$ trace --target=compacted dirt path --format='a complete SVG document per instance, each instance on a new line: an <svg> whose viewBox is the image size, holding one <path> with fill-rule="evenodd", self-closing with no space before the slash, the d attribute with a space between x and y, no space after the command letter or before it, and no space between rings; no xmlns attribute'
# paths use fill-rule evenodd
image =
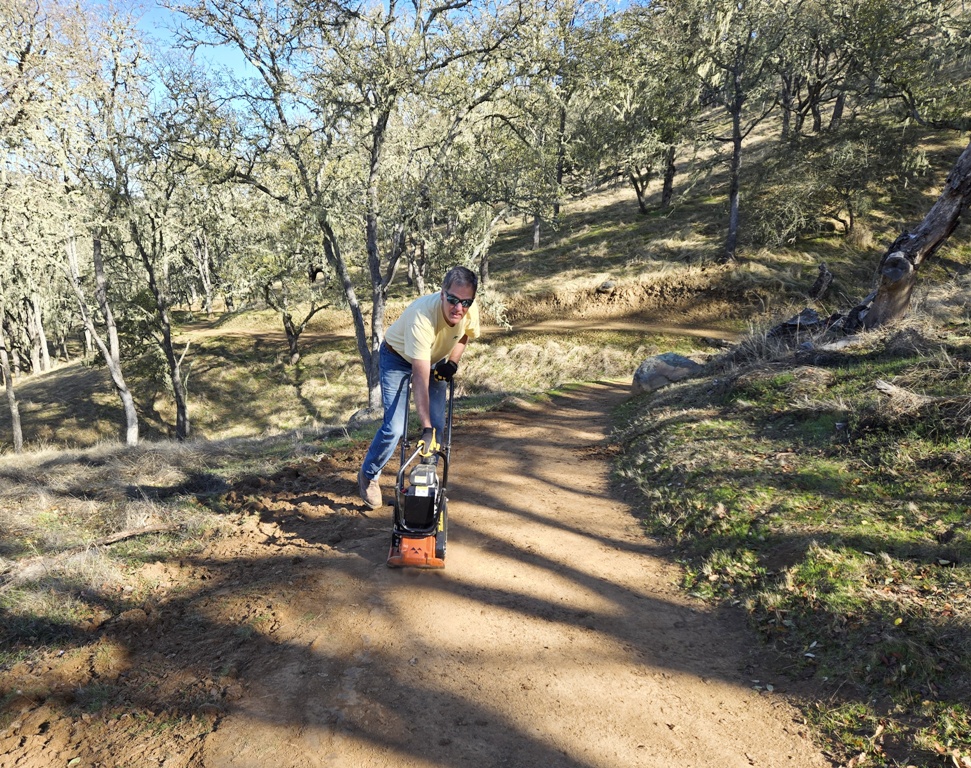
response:
<svg viewBox="0 0 971 768"><path fill-rule="evenodd" d="M778 692L767 694L757 646L742 628L679 593L676 569L657 554L630 511L607 494L608 450L603 443L607 412L627 393L619 384L588 385L540 406L513 402L499 411L457 418L453 442L447 568L443 571L405 571L386 568L391 507L368 513L354 496L355 452L302 461L272 478L246 478L220 500L235 532L182 562L150 564L159 588L143 607L93 626L89 645L10 672L0 736L0 766L187 766L256 768L382 766L594 768L712 766L822 768L829 765ZM394 471L390 465L383 484L388 498Z"/></svg>

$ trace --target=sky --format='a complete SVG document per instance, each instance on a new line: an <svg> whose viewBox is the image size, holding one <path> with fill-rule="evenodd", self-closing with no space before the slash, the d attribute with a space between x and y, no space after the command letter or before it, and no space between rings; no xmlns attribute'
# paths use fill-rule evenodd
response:
<svg viewBox="0 0 971 768"><path fill-rule="evenodd" d="M140 4L144 11L137 25L139 29L164 50L173 48L173 31L180 19L179 15L150 0ZM249 67L241 53L234 48L226 46L217 47L207 46L196 51L194 55L207 63L226 68L237 75L246 75Z"/></svg>

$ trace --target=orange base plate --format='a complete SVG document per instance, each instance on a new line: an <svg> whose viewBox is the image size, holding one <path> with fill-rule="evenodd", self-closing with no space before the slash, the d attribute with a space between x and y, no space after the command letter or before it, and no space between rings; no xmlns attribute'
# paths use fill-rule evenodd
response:
<svg viewBox="0 0 971 768"><path fill-rule="evenodd" d="M436 537L433 535L420 538L401 537L400 546L391 548L387 563L388 567L408 567L440 569L445 567L444 559L436 556Z"/></svg>

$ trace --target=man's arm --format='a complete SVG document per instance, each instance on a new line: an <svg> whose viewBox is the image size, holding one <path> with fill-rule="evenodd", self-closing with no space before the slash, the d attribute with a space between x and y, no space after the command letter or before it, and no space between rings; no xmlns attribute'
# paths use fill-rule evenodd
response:
<svg viewBox="0 0 971 768"><path fill-rule="evenodd" d="M431 427L429 392L429 386L431 375L431 365L430 361L414 359L412 363L412 383L414 394L414 401L422 429ZM463 335L447 358L457 365L464 352L469 340L468 335Z"/></svg>
<svg viewBox="0 0 971 768"><path fill-rule="evenodd" d="M430 361L417 359L412 361L412 384L415 406L422 429L431 427L429 388L431 369Z"/></svg>
<svg viewBox="0 0 971 768"><path fill-rule="evenodd" d="M465 350L469 340L468 335L463 335L463 337L458 341L448 357L448 359L457 365Z"/></svg>

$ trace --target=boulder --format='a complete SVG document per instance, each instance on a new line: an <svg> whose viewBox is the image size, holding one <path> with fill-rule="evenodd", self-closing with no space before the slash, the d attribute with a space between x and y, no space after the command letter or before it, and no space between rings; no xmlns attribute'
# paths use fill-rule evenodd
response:
<svg viewBox="0 0 971 768"><path fill-rule="evenodd" d="M700 364L677 353L667 352L647 359L641 363L634 374L632 386L632 394L639 394L654 391L668 385L699 374L704 367Z"/></svg>
<svg viewBox="0 0 971 768"><path fill-rule="evenodd" d="M596 290L598 294L613 294L616 289L617 285L615 281L608 279L601 283Z"/></svg>
<svg viewBox="0 0 971 768"><path fill-rule="evenodd" d="M383 419L383 410L381 407L371 408L366 407L355 412L350 418L347 425L348 429L354 429L379 422Z"/></svg>

